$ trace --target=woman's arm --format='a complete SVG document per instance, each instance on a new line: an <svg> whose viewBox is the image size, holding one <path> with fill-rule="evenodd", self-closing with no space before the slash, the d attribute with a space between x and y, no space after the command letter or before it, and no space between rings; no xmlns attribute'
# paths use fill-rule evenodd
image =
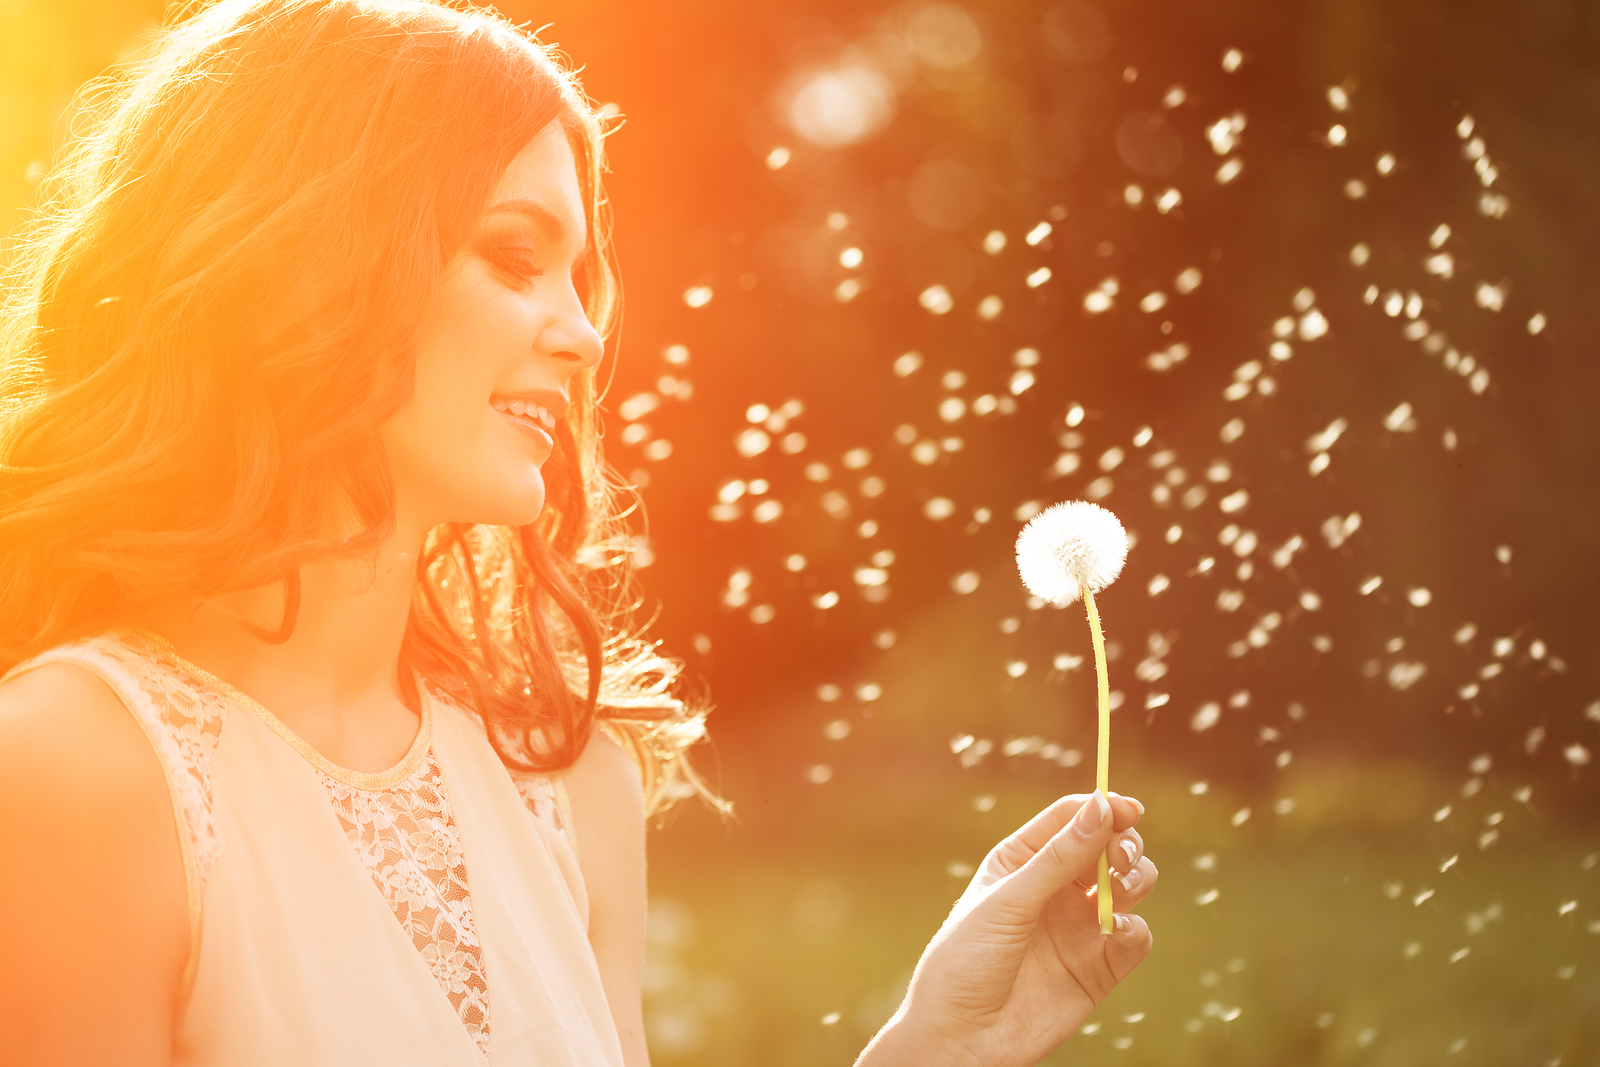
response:
<svg viewBox="0 0 1600 1067"><path fill-rule="evenodd" d="M642 789L637 768L623 750L602 732L596 729L583 755L565 775L579 860L589 900L589 938L620 1039L626 1067L648 1067L649 1059L642 1018L642 975L645 941L646 901L645 827Z"/></svg>
<svg viewBox="0 0 1600 1067"><path fill-rule="evenodd" d="M99 1067L167 1067L170 1063L174 1001L188 949L188 902L174 815L161 766L138 724L106 686L79 667L47 665L0 686L0 991L0 1045L7 1061L35 1065L95 1064Z"/></svg>

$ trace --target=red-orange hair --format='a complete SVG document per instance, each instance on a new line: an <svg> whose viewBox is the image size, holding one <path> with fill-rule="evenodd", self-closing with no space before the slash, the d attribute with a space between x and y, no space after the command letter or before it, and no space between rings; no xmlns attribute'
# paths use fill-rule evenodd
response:
<svg viewBox="0 0 1600 1067"><path fill-rule="evenodd" d="M605 335L619 308L603 189L603 122L555 52L488 10L410 0L222 0L168 26L150 57L101 84L86 101L88 121L48 180L45 204L12 265L0 336L0 670L66 640L140 622L173 604L280 581L310 559L372 551L392 530L394 500L377 430L410 396L415 318L514 154L553 121L562 124L577 157L593 250L581 271L587 314ZM528 528L441 526L428 538L403 648L409 664L474 706L506 763L541 770L571 765L598 721L638 757L652 803L702 789L681 752L702 735L702 717L670 692L678 667L628 628L630 546L600 451L593 370L573 378L573 401L546 469L547 506ZM359 533L331 542L324 534L335 508L358 517Z"/></svg>

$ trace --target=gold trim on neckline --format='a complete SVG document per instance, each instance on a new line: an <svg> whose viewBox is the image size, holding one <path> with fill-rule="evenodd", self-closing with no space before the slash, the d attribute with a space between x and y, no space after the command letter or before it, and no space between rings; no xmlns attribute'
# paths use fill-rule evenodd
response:
<svg viewBox="0 0 1600 1067"><path fill-rule="evenodd" d="M150 631L141 631L142 635L186 672L246 708L318 770L339 782L366 791L382 791L396 786L410 778L423 763L430 749L433 716L432 698L419 678L417 688L421 710L421 722L416 736L407 752L397 764L385 771L363 772L344 767L329 760L259 702L222 679L182 656L167 639Z"/></svg>

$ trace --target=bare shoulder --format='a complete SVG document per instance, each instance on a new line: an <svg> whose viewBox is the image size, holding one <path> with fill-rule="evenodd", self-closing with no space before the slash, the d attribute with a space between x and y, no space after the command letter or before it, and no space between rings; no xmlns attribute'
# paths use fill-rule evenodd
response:
<svg viewBox="0 0 1600 1067"><path fill-rule="evenodd" d="M170 1012L188 949L187 890L173 811L161 765L137 723L106 685L84 668L50 663L0 684L0 851L10 869L27 875L0 881L0 1044L33 1052L23 1060L130 1064L165 1063L170 1056Z"/></svg>
<svg viewBox="0 0 1600 1067"><path fill-rule="evenodd" d="M643 792L637 765L621 746L602 730L595 729L583 753L563 777L574 805L626 815L636 809L639 821L643 820Z"/></svg>
<svg viewBox="0 0 1600 1067"><path fill-rule="evenodd" d="M646 871L643 793L639 772L631 756L603 731L596 728L583 754L563 775L572 811L572 827L589 903L589 938L628 1067L648 1067L649 1058L644 1035L642 1011L642 973L645 937Z"/></svg>
<svg viewBox="0 0 1600 1067"><path fill-rule="evenodd" d="M614 921L618 911L630 912L636 904L642 909L644 892L645 836L642 784L632 758L612 739L597 728L580 758L562 775L570 804L576 849L589 896L591 938Z"/></svg>
<svg viewBox="0 0 1600 1067"><path fill-rule="evenodd" d="M48 663L0 683L0 760L9 772L25 772L28 765L44 760L63 760L66 765L54 769L78 778L76 771L95 771L95 778L121 765L143 764L154 759L141 730L114 693L88 670L68 663Z"/></svg>
<svg viewBox="0 0 1600 1067"><path fill-rule="evenodd" d="M80 829L99 838L112 838L130 831L139 819L155 815L162 825L171 825L172 815L162 768L143 731L109 687L84 668L65 663L49 663L0 684L0 802L29 821L86 819Z"/></svg>
<svg viewBox="0 0 1600 1067"><path fill-rule="evenodd" d="M562 775L571 808L576 849L586 881L590 884L591 904L601 904L597 890L605 884L615 884L636 865L642 876L645 832L642 782L635 762L617 742L597 728L581 756Z"/></svg>

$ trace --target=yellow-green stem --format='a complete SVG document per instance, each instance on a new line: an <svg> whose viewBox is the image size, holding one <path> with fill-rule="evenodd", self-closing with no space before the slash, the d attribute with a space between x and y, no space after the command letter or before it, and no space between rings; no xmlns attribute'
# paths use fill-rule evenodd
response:
<svg viewBox="0 0 1600 1067"><path fill-rule="evenodd" d="M1108 672L1101 625L1092 592L1086 584L1081 589L1091 630L1098 685L1098 727L1096 789L1108 796L1108 773L1110 729L1110 708ZM1099 858L1097 899L1100 924L1103 935L1110 935L1113 931L1112 892L1107 854L1103 851Z"/></svg>

